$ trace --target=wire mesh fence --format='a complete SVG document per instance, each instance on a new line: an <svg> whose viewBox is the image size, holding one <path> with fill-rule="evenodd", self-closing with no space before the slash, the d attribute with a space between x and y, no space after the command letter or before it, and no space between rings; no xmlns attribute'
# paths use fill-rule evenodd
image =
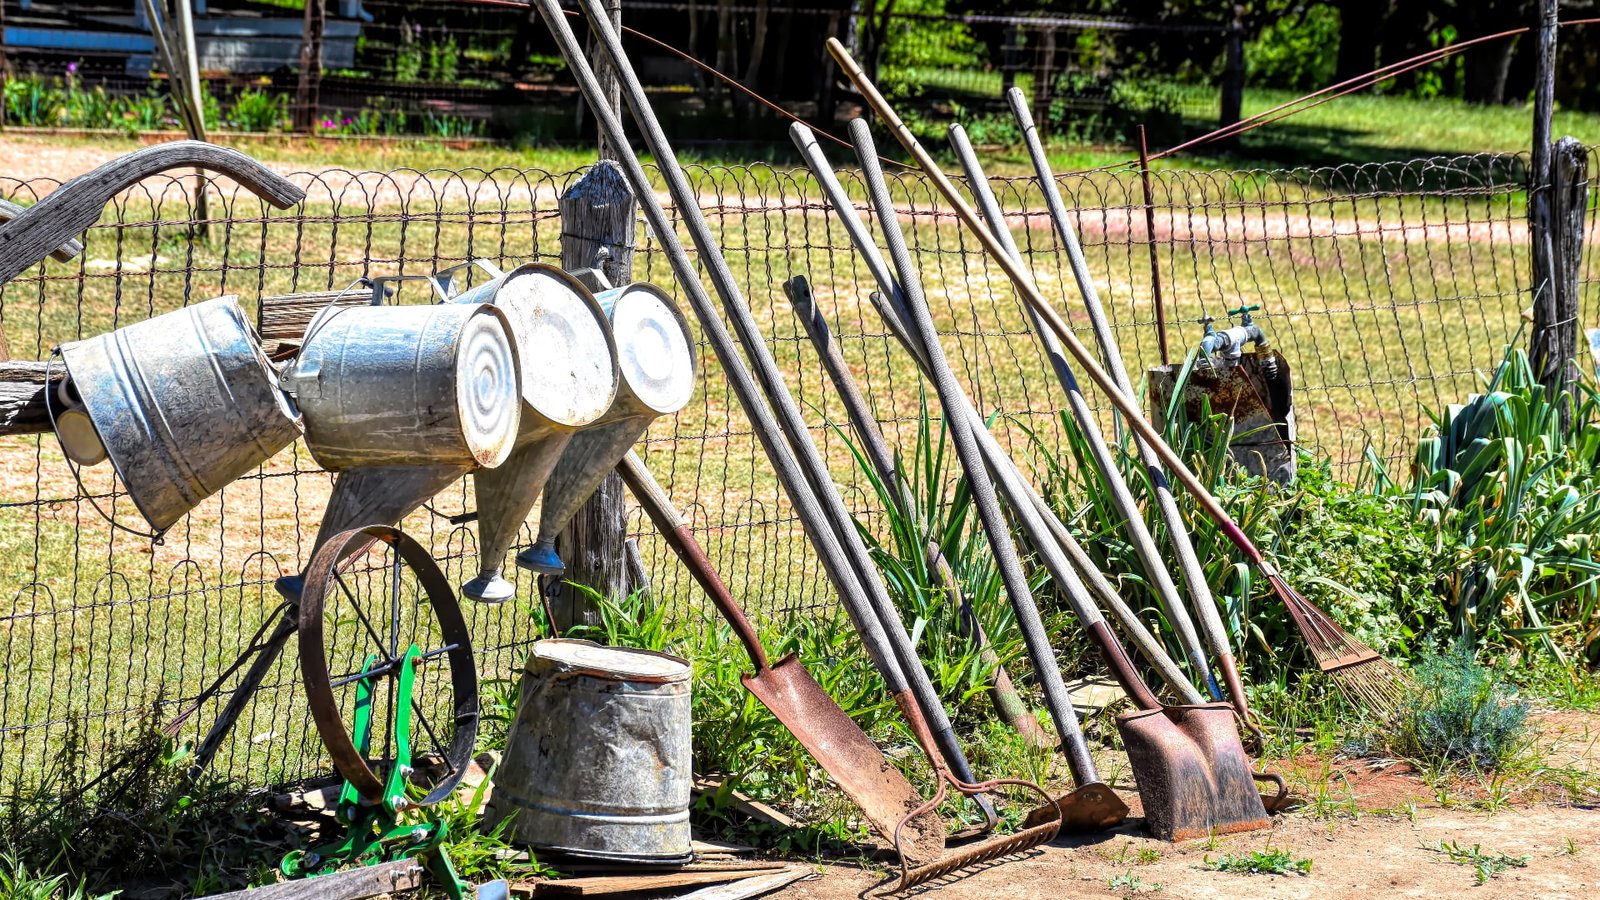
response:
<svg viewBox="0 0 1600 900"><path fill-rule="evenodd" d="M1155 232L1147 234L1138 171L1106 171L1061 177L1094 275L1131 366L1159 364L1147 242L1154 238L1174 355L1196 344L1199 317L1259 303L1257 320L1291 365L1301 443L1353 477L1367 451L1390 463L1404 460L1430 409L1465 396L1517 332L1529 299L1521 156L1484 155L1312 170L1154 172ZM52 436L0 437L7 462L0 470L0 796L52 783L64 747L81 756L71 771L90 778L115 755L120 735L143 716L169 721L228 666L280 603L271 582L305 564L331 482L299 443L195 509L157 545L114 530L90 501L125 522L137 516L108 465L83 469L81 491ZM582 173L500 170L357 172L330 169L291 175L308 193L301 207L278 213L226 181L212 183L207 238L193 238L193 177L152 179L122 194L85 236L86 251L71 263L48 262L0 288L0 322L14 357L44 359L52 347L226 293L254 310L263 296L342 287L365 275L425 274L479 257L506 263L559 260L558 196ZM907 448L922 413L917 372L866 302L871 280L809 175L759 166L691 170L704 209L850 505L870 523L876 511L837 431L844 415L780 290L784 278L805 274L891 443ZM651 427L642 454L689 518L736 595L766 619L816 612L833 602L824 578L714 358L701 346L702 385L686 410ZM898 174L892 186L953 365L1019 456L1049 451L1061 402L1010 287L919 174ZM246 783L278 785L327 769L303 707L291 644L218 758L217 769ZM1046 292L1077 326L1088 328L1034 180L999 177L992 183ZM535 632L532 583L518 571L518 602L466 609L484 677L508 678ZM476 531L451 519L473 509L471 487L462 481L404 522L458 583L475 572ZM661 602L697 603L694 588L636 510L629 518ZM679 294L659 249L642 224L634 274ZM3 180L0 194L27 203L59 186L54 182ZM1583 267L1586 315L1593 315L1600 282L1592 250ZM181 735L203 734L227 692L182 724ZM844 173L853 196L865 196L859 179Z"/></svg>

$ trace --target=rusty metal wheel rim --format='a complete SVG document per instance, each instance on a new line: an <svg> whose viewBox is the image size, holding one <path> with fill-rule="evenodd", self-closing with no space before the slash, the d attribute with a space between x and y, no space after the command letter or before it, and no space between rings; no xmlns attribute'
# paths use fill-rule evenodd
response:
<svg viewBox="0 0 1600 900"><path fill-rule="evenodd" d="M449 771L416 805L433 805L451 794L464 775L474 749L480 715L476 673L468 629L447 578L425 548L396 527L375 524L338 533L320 547L309 563L299 607L298 641L303 686L313 721L336 769L368 803L384 802L383 779L373 771L356 747L334 695L324 644L324 606L330 585L334 585L347 548L381 542L392 548L400 561L412 570L427 599L447 649L443 653L450 670L454 731L444 758Z"/></svg>

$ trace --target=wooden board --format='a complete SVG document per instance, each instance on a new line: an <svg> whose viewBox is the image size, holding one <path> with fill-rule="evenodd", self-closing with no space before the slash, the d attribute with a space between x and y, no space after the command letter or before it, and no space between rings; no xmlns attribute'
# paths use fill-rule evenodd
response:
<svg viewBox="0 0 1600 900"><path fill-rule="evenodd" d="M352 869L318 877L286 881L261 887L215 895L206 900L358 900L415 889L421 885L425 875L421 863L412 858Z"/></svg>
<svg viewBox="0 0 1600 900"><path fill-rule="evenodd" d="M533 883L529 885L514 885L511 890L515 895L538 897L594 897L727 883L749 877L749 870L744 871L686 872L640 875L584 877Z"/></svg>

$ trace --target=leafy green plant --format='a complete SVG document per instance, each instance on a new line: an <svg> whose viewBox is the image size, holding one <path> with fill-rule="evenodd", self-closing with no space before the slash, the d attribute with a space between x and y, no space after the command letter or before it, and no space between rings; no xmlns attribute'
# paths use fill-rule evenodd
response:
<svg viewBox="0 0 1600 900"><path fill-rule="evenodd" d="M1508 854L1483 851L1479 843L1467 848L1454 841L1445 841L1441 840L1434 845L1422 845L1423 850L1443 854L1452 862L1473 867L1478 885L1482 885L1512 867L1525 868L1532 857L1526 855L1514 856Z"/></svg>
<svg viewBox="0 0 1600 900"><path fill-rule="evenodd" d="M1589 380L1574 384L1572 394L1550 395L1539 382L1522 350L1511 347L1481 393L1433 415L1436 433L1419 441L1410 484L1399 484L1375 458L1368 461L1376 491L1408 503L1412 514L1427 524L1442 555L1438 587L1458 635L1476 645L1524 647L1534 640L1562 663L1570 647L1592 664L1600 663L1600 630L1593 626L1600 609L1600 429L1600 397Z"/></svg>
<svg viewBox="0 0 1600 900"><path fill-rule="evenodd" d="M1528 703L1517 700L1496 671L1480 664L1469 646L1462 644L1447 653L1427 653L1416 670L1417 692L1403 708L1403 716L1396 738L1400 749L1426 762L1465 764L1481 770L1494 770L1515 752L1525 731L1529 709Z"/></svg>
<svg viewBox="0 0 1600 900"><path fill-rule="evenodd" d="M281 128L288 115L288 96L261 90L247 89L236 94L229 112L229 124L236 129L252 132L266 132Z"/></svg>
<svg viewBox="0 0 1600 900"><path fill-rule="evenodd" d="M454 82L457 77L461 53L455 37L451 35L441 42L435 42L429 45L427 53L427 79L433 82Z"/></svg>
<svg viewBox="0 0 1600 900"><path fill-rule="evenodd" d="M1165 887L1160 883L1145 882L1138 874L1128 872L1113 876L1108 879L1108 887L1113 891L1119 892L1126 896L1132 895L1160 893Z"/></svg>
<svg viewBox="0 0 1600 900"><path fill-rule="evenodd" d="M1297 857L1291 850L1269 847L1262 850L1238 854L1225 854L1213 861L1207 854L1203 863L1205 868L1214 871L1253 875L1309 875L1312 869L1313 861L1309 858Z"/></svg>
<svg viewBox="0 0 1600 900"><path fill-rule="evenodd" d="M419 821L431 819L442 823L447 830L444 846L458 875L467 881L478 882L500 878L517 880L550 875L553 870L537 861L531 852L525 857L510 844L506 834L513 823L513 816L503 819L487 832L482 829L478 811L482 808L493 777L492 771L469 792L459 790L439 803L420 811L415 817Z"/></svg>
<svg viewBox="0 0 1600 900"><path fill-rule="evenodd" d="M82 884L75 884L68 888L69 876L65 874L46 876L31 872L16 856L0 855L0 897L4 900L110 900L118 895L120 891L98 894L89 894Z"/></svg>

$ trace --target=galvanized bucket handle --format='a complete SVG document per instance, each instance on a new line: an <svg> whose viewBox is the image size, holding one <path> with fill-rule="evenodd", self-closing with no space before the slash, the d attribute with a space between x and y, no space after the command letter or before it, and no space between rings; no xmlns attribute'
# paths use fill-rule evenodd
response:
<svg viewBox="0 0 1600 900"><path fill-rule="evenodd" d="M412 281L427 281L442 304L450 302L461 292L451 290L448 286L453 285L458 275L465 270L476 267L488 274L491 279L502 277L505 273L487 258L476 258L467 262L437 270L430 274L400 274L381 276L371 281L373 289L372 306L382 305L391 292L386 289L391 285Z"/></svg>
<svg viewBox="0 0 1600 900"><path fill-rule="evenodd" d="M141 531L118 522L100 506L93 493L88 490L81 477L81 467L63 451L64 458L82 497L88 500L97 514L115 529L149 541L154 545L164 545L164 536L168 529ZM45 372L45 382L46 388L43 392L47 416L53 433L56 432L56 415L51 396L57 392L49 389L55 366L56 359L61 355L60 346L52 349Z"/></svg>

